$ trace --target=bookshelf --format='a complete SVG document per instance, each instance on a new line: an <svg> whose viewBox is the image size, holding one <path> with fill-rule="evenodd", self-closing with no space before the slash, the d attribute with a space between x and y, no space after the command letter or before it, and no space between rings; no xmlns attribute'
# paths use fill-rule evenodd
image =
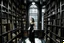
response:
<svg viewBox="0 0 64 43"><path fill-rule="evenodd" d="M27 14L28 16L27 11L27 6L26 8L27 4L27 0L23 0L22 3L21 7L22 9L22 10L21 14L22 12L22 18L21 16L22 20L22 26L21 24L22 28L22 39L26 38L27 37L28 37L27 33L28 35L28 31L27 28L28 30L27 25L27 20L28 22L27 18Z"/></svg>
<svg viewBox="0 0 64 43"><path fill-rule="evenodd" d="M27 14L26 9L26 5L25 2L22 6L22 15L23 17L22 18L23 30L26 30L26 16Z"/></svg>
<svg viewBox="0 0 64 43"><path fill-rule="evenodd" d="M20 4L20 0L1 0L0 3L0 43L17 43L17 42L19 39L21 31L21 26L22 28L21 23L22 18L21 20L22 13L20 12L22 12L20 6L21 2ZM18 36L19 36L19 37L18 38Z"/></svg>
<svg viewBox="0 0 64 43"><path fill-rule="evenodd" d="M63 43L64 37L64 33L63 35L64 31L63 33L64 29L63 30L64 26L64 15L63 17L64 13L63 15L64 11L64 0L48 0L46 6L46 11L44 15L45 16L44 19L44 26L47 27L43 29L45 29L45 35L46 33L45 37L46 36L45 38L47 42L45 43Z"/></svg>

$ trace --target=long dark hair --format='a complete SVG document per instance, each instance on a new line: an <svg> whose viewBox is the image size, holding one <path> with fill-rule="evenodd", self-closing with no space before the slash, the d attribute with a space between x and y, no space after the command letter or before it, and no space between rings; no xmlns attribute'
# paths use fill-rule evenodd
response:
<svg viewBox="0 0 64 43"><path fill-rule="evenodd" d="M32 18L32 22L35 22L34 19L35 18Z"/></svg>

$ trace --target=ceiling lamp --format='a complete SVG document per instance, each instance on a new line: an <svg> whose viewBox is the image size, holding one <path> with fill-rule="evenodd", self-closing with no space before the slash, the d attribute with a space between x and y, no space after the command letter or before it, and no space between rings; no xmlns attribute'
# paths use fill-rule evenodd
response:
<svg viewBox="0 0 64 43"><path fill-rule="evenodd" d="M33 5L35 5L35 2L32 2Z"/></svg>

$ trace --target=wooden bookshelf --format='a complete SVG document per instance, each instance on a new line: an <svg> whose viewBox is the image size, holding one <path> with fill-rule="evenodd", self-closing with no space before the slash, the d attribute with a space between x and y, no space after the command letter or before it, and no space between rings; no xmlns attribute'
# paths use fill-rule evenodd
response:
<svg viewBox="0 0 64 43"><path fill-rule="evenodd" d="M20 2L20 0L1 0L0 3L0 43L17 43L17 39L19 39L21 31L22 25L21 27L22 22L21 24L22 18L21 19L22 16L22 12L21 14L22 10L21 11L22 7L21 9L20 4L22 5ZM19 36L19 37L18 38L18 36Z"/></svg>
<svg viewBox="0 0 64 43"><path fill-rule="evenodd" d="M63 30L64 31L63 27L64 29L64 13L63 15L64 11L64 0L59 1L61 0L48 0L46 6L46 11L44 15L45 16L44 19L44 24L46 28L45 27L45 31L46 37L45 37L47 42L45 43L63 43L64 36L63 32L64 34Z"/></svg>
<svg viewBox="0 0 64 43"><path fill-rule="evenodd" d="M26 7L26 3L23 3L22 6L22 18L23 30L27 30L26 28L26 24L27 20L26 22L27 17L25 16L27 16ZM24 1L23 0L23 2L24 2Z"/></svg>

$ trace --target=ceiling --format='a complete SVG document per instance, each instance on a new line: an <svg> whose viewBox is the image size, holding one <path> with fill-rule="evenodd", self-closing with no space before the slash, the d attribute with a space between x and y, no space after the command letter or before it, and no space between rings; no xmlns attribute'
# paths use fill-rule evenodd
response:
<svg viewBox="0 0 64 43"><path fill-rule="evenodd" d="M28 0L28 2L39 2L41 4L45 5L46 0Z"/></svg>
<svg viewBox="0 0 64 43"><path fill-rule="evenodd" d="M46 5L46 0L20 0L21 3L25 3L25 4L29 3L29 4L33 2L35 2L39 4L40 3L42 5Z"/></svg>
<svg viewBox="0 0 64 43"><path fill-rule="evenodd" d="M30 2L34 1L38 2L40 0L29 0Z"/></svg>
<svg viewBox="0 0 64 43"><path fill-rule="evenodd" d="M29 0L30 2L35 1L36 2L40 1L45 2L47 0Z"/></svg>

